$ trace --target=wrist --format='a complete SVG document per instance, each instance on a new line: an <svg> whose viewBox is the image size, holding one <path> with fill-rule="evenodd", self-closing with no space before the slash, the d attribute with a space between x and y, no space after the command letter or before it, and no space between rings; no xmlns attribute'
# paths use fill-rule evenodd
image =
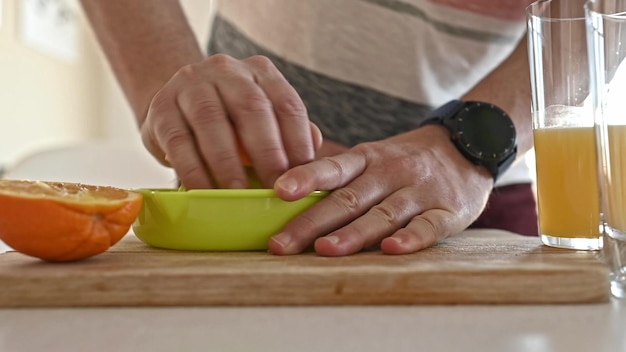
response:
<svg viewBox="0 0 626 352"><path fill-rule="evenodd" d="M514 124L508 115L503 110L492 104L481 102L465 102L457 100L453 100L432 111L419 126L436 125L444 127L449 131L449 138L458 151L471 163L486 168L492 176L494 183L501 174L507 170L517 155L517 138Z"/></svg>
<svg viewBox="0 0 626 352"><path fill-rule="evenodd" d="M440 146L439 149L442 150L460 171L463 174L468 175L466 179L470 180L474 184L485 184L486 189L491 190L495 182L492 174L486 167L472 163L460 152L453 142L451 137L451 133L448 128L440 124L426 124L419 129L422 131L434 140L436 144Z"/></svg>

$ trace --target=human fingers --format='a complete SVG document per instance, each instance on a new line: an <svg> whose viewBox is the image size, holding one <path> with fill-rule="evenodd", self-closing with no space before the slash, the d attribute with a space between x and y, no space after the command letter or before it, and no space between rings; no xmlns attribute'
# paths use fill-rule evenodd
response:
<svg viewBox="0 0 626 352"><path fill-rule="evenodd" d="M293 254L301 252L317 238L345 225L346 219L351 220L363 214L370 207L379 202L384 194L384 186L379 185L381 180L373 177L364 176L350 182L363 172L365 167L365 160L356 153L345 153L315 161L296 168L302 179L313 178L312 184L318 184L320 189L337 189L328 196L290 221L280 232L272 237L269 246L270 251L277 254ZM288 174L297 170L292 168L277 181L277 194L289 190L289 195L296 196L291 200L300 198L299 193L306 194L310 193L308 186L292 184L295 180ZM300 190L290 189L291 186L300 187Z"/></svg>
<svg viewBox="0 0 626 352"><path fill-rule="evenodd" d="M193 133L193 138L199 157L219 188L226 188L239 189L248 187L248 182L238 150L237 137L223 105L217 89L209 82L195 78L200 75L188 72L189 78L181 80L186 83L184 89L181 89L177 97L177 104L184 117L188 127ZM190 189L196 186L183 179L183 183Z"/></svg>
<svg viewBox="0 0 626 352"><path fill-rule="evenodd" d="M279 197L284 200L290 201L297 200L316 190L329 190L338 188L347 184L362 173L367 166L367 162L364 156L354 151L344 153L324 158L291 169L286 172L277 179L274 185L274 189Z"/></svg>
<svg viewBox="0 0 626 352"><path fill-rule="evenodd" d="M272 117L258 120L253 114L233 114L249 117L238 126L233 126L237 121L231 121L230 113L222 100L218 86L232 102L237 100L237 94L249 92L250 99L267 103L267 98L254 80L256 79L247 66L236 60L224 55L215 55L201 63L186 66L179 70L154 99L149 117L142 125L142 138L147 149L163 164L174 166L188 189L210 187L215 180L214 186L230 188L246 188L248 180L241 165L238 144L238 134L244 135L246 140L253 140L248 146L246 154L253 155L263 146L271 145L273 139L279 153L283 149L280 145L282 135L272 124L277 125ZM194 149L188 147L184 148L161 145L169 140L160 135L168 133L160 130L169 126L185 137L180 137L193 145ZM307 136L318 149L322 143L321 131L312 123L307 121L310 132ZM279 174L286 167L270 160L269 165L278 165L272 174ZM271 82L271 74L264 74L263 80ZM237 112L238 104L231 104L230 108ZM267 182L271 184L275 176L271 176ZM272 114L269 107L264 115ZM278 73L278 81L283 80L282 76ZM270 143L263 142L263 138L269 139ZM177 150L181 150L185 154L178 154ZM258 174L263 175L262 166ZM267 88L272 88L272 84L268 83ZM195 167L195 171L186 171ZM171 149L168 153L164 149Z"/></svg>
<svg viewBox="0 0 626 352"><path fill-rule="evenodd" d="M405 254L412 253L431 246L445 238L460 232L465 228L464 224L460 221L454 222L450 220L452 214L449 211L441 209L430 209L412 219L408 225L396 231L392 236L382 239L380 245L383 252L387 254Z"/></svg>
<svg viewBox="0 0 626 352"><path fill-rule="evenodd" d="M440 211L448 216L435 217L431 214L440 214L432 206L438 202L436 192L428 192L429 185L425 184L421 190L419 185L406 186L401 177L390 178L375 172L365 172L344 187L338 182L334 184L326 183L330 187L340 187L322 201L286 225L281 232L273 237L269 249L276 254L290 254L299 253L314 241L315 249L318 254L326 256L342 256L355 253L378 244L396 232L403 233L407 224L420 224L419 220L430 220L433 227L424 229L417 228L409 233L414 236L406 240L406 234L394 238L396 247L391 243L386 253L393 254L414 252L427 246L451 232L463 230L463 218L454 216L448 209L453 208L453 204L440 204ZM316 169L318 175L322 174L338 181L342 178L332 177L330 172L326 172L318 165ZM419 216L425 211L427 216ZM442 194L442 199L448 198Z"/></svg>
<svg viewBox="0 0 626 352"><path fill-rule="evenodd" d="M302 100L296 91L287 81L270 60L263 56L253 56L243 61L250 67L254 75L255 82L261 87L270 101L280 130L283 146L291 167L311 161L315 158L315 146L306 108Z"/></svg>
<svg viewBox="0 0 626 352"><path fill-rule="evenodd" d="M409 254L430 247L446 237L461 232L465 227L464 222L451 211L443 208L435 208L420 212L429 206L420 204L415 197L408 198L396 196L385 199L385 200L371 209L368 213L342 228L323 237L319 237L315 242L315 249L318 254L325 256L342 256L352 254L379 244L382 251L387 254Z"/></svg>
<svg viewBox="0 0 626 352"><path fill-rule="evenodd" d="M389 236L405 227L409 222L427 206L427 202L422 199L414 188L403 188L386 197L380 202L371 207L366 213L326 236L320 237L315 241L315 249L318 254L325 256L342 256L352 254L376 245Z"/></svg>
<svg viewBox="0 0 626 352"><path fill-rule="evenodd" d="M310 121L310 129L315 151L317 151L322 147L323 141L323 136L321 131L318 126L314 123Z"/></svg>
<svg viewBox="0 0 626 352"><path fill-rule="evenodd" d="M237 133L238 138L251 161L259 178L265 187L271 187L278 176L288 169L289 161L283 143L280 128L271 101L264 90L254 81L254 77L248 68L243 69L240 62L232 62L227 59L222 58L214 60L213 67L221 73L216 78L216 86L234 129ZM225 74L234 70L238 70L243 73L236 75Z"/></svg>
<svg viewBox="0 0 626 352"><path fill-rule="evenodd" d="M468 162L447 139L445 134L437 135L438 128L428 132L420 131L405 134L380 142L362 144L339 156L324 159L291 169L277 180L274 188L281 198L288 200L299 199L315 189L334 189L330 196L303 213L303 219L296 217L278 234L273 237L269 249L276 254L291 254L302 250L315 239L315 250L322 255L336 256L350 254L380 243L383 252L390 254L410 253L424 248L447 236L460 232L477 217L484 206L492 183L490 175L484 170ZM332 201L335 195L339 195L343 202ZM348 159L355 159L358 163L351 163Z"/></svg>
<svg viewBox="0 0 626 352"><path fill-rule="evenodd" d="M195 146L194 136L177 105L175 96L169 89L165 88L156 94L151 103L146 118L141 127L142 140L147 149L162 163L171 165L175 169L180 180L185 186L190 185L197 188L213 188L209 173Z"/></svg>
<svg viewBox="0 0 626 352"><path fill-rule="evenodd" d="M144 122L140 127L140 133L143 145L154 158L160 163L165 166L171 167L169 159L164 151L159 146L155 136L152 128Z"/></svg>

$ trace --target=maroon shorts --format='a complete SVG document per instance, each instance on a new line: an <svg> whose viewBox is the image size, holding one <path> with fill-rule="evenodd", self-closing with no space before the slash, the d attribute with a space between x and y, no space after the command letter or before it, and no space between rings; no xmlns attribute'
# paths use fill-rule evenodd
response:
<svg viewBox="0 0 626 352"><path fill-rule="evenodd" d="M524 235L538 236L538 222L536 200L532 186L529 182L528 184L517 184L498 187L493 190L490 196L486 207L483 212L475 222L468 227L472 228L490 228L507 230L513 232Z"/></svg>

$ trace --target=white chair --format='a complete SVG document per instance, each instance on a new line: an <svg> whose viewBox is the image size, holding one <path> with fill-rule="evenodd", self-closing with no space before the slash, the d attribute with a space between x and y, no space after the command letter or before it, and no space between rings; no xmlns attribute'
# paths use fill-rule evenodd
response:
<svg viewBox="0 0 626 352"><path fill-rule="evenodd" d="M140 188L168 188L175 187L177 183L176 175L172 169L162 166L142 147L119 146L113 143L93 142L59 147L40 151L26 156L8 168L2 177L6 179L26 179L33 180L70 182L99 185L106 185L129 189Z"/></svg>

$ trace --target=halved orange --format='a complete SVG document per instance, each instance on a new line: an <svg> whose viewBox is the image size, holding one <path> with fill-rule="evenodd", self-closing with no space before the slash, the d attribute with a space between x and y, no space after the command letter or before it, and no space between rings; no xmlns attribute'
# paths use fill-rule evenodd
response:
<svg viewBox="0 0 626 352"><path fill-rule="evenodd" d="M73 183L14 180L0 180L0 239L16 251L48 261L73 261L100 254L119 241L128 231L138 214L142 205L142 194L114 187L88 185Z"/></svg>

